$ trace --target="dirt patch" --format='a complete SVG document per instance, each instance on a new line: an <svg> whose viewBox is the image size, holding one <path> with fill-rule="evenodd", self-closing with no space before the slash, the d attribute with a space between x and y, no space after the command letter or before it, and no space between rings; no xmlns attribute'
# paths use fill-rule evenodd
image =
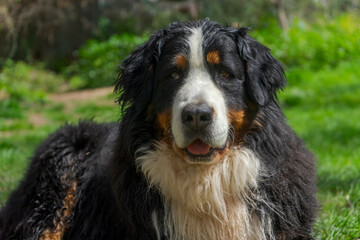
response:
<svg viewBox="0 0 360 240"><path fill-rule="evenodd" d="M65 110L67 111L71 111L74 107L75 103L82 102L88 102L96 100L99 98L107 96L113 92L113 88L112 87L109 87L105 88L89 89L87 90L75 91L63 93L51 94L49 97L51 101L64 104ZM113 100L109 99L109 104L113 103ZM101 100L102 103L106 100Z"/></svg>
<svg viewBox="0 0 360 240"><path fill-rule="evenodd" d="M49 95L49 99L54 103L60 103L64 105L64 110L69 113L76 107L78 103L92 102L98 105L105 106L110 106L115 105L114 100L105 98L114 91L112 87L108 87L106 88L91 89L85 90L75 91L62 93L58 93ZM29 116L28 120L33 126L37 127L47 125L51 123L51 121L45 117L43 113L37 111L35 112L28 112ZM14 130L10 131L0 131L0 137L8 137L17 134L23 134L27 132L26 130ZM0 100L7 97L1 92L0 93ZM8 120L9 122L14 121L12 120ZM11 124L6 122L5 122L5 124Z"/></svg>
<svg viewBox="0 0 360 240"><path fill-rule="evenodd" d="M99 101L99 98L107 96L112 93L113 89L111 86L106 88L91 89L85 90L76 91L61 93L51 94L49 97L52 102L64 104L64 109L68 112L72 110L77 103L81 102L88 102L95 101L103 105L108 105L113 104L113 100L101 99ZM49 121L43 114L39 113L32 113L29 118L29 122L36 127L45 125L49 123Z"/></svg>
<svg viewBox="0 0 360 240"><path fill-rule="evenodd" d="M87 90L75 91L63 93L54 94L50 95L50 99L53 101L58 102L62 102L66 103L67 102L76 100L77 101L87 101L93 99L93 100L102 97L106 96L112 93L113 89L112 87L108 87L106 88L89 89Z"/></svg>
<svg viewBox="0 0 360 240"><path fill-rule="evenodd" d="M49 120L42 115L44 114L39 113L35 113L31 115L30 114L29 121L30 123L36 127L45 125L49 123Z"/></svg>
<svg viewBox="0 0 360 240"><path fill-rule="evenodd" d="M4 91L0 91L0 101L5 99L9 97L9 94Z"/></svg>

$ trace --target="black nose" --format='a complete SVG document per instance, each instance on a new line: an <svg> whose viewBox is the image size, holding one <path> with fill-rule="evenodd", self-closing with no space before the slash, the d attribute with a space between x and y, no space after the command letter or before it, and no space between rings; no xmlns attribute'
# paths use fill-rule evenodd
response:
<svg viewBox="0 0 360 240"><path fill-rule="evenodd" d="M213 109L208 105L204 103L199 103L201 104L189 104L184 107L181 117L182 117L182 123L186 126L195 130L199 130L206 127L207 126L212 122L213 116Z"/></svg>

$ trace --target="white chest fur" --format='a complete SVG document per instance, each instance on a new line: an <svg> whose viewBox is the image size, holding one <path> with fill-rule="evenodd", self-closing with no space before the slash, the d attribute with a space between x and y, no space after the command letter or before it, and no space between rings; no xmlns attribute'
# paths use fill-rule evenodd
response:
<svg viewBox="0 0 360 240"><path fill-rule="evenodd" d="M180 240L189 239L193 240L226 239L265 239L265 235L272 235L269 231L257 214L251 200L255 193L260 174L260 161L252 151L246 148L238 147L233 147L217 165L189 165L184 161L166 144L158 142L155 149L151 151L139 150L142 154L136 159L137 165L145 175L151 187L157 187L165 197L165 207L164 232L169 239Z"/></svg>

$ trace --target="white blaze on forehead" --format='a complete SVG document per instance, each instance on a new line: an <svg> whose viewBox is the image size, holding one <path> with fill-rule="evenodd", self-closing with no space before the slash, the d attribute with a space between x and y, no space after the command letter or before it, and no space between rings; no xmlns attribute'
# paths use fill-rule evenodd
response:
<svg viewBox="0 0 360 240"><path fill-rule="evenodd" d="M224 146L226 142L228 131L228 126L226 110L224 97L221 92L214 83L211 76L205 67L203 47L202 45L203 41L203 34L201 28L191 29L192 32L188 39L190 49L189 56L189 72L186 78L183 85L179 90L174 100L173 109L172 130L176 144L181 148L185 148L189 143L190 145L189 139L186 139L184 128L181 119L181 114L184 107L188 104L205 103L214 109L215 114L213 122L210 127L208 135L211 136L208 143L214 147L218 147L220 148Z"/></svg>
<svg viewBox="0 0 360 240"><path fill-rule="evenodd" d="M202 42L203 36L201 27L196 29L192 29L192 33L189 38L188 40L190 47L190 60L189 58L190 66L193 67L205 67L204 64L203 59Z"/></svg>

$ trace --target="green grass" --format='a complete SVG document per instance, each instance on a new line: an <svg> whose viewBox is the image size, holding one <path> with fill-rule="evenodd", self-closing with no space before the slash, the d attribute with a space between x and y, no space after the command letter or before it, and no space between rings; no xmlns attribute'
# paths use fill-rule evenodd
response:
<svg viewBox="0 0 360 240"><path fill-rule="evenodd" d="M354 239L360 236L360 115L360 73L357 69L360 61L341 63L336 69L324 69L315 73L310 71L301 71L301 69L293 69L289 71L288 76L289 83L287 89L279 96L285 113L289 120L289 123L304 140L317 157L318 187L318 197L322 205L316 225L315 233L317 239Z"/></svg>
<svg viewBox="0 0 360 240"><path fill-rule="evenodd" d="M82 102L74 103L73 109L67 110L63 104L51 102L34 104L30 108L26 104L22 106L22 113L21 117L14 118L13 115L8 118L0 116L0 207L5 202L10 193L17 185L26 170L27 164L37 145L47 137L52 132L65 123L72 123L76 124L80 119L91 119L97 122L114 121L118 120L119 112L113 103L114 95L109 97L105 97L87 102ZM40 114L48 121L38 126L28 119L34 114Z"/></svg>
<svg viewBox="0 0 360 240"><path fill-rule="evenodd" d="M304 140L317 157L318 187L318 196L321 206L314 233L316 239L355 239L360 237L360 100L360 73L357 68L360 64L360 60L341 63L335 68L328 68L314 71L291 68L287 73L289 83L285 91L280 94L279 98L284 111L289 120L289 123ZM119 116L119 110L108 102L103 104L109 97L97 101L76 103L70 113L63 104L47 102L24 110L22 115L15 118L6 118L6 114L0 118L0 134L4 134L0 139L0 202L5 202L11 190L15 188L26 169L27 161L38 144L51 132L67 121L75 123L80 119L91 118L99 122L116 120ZM34 112L41 113L50 123L40 126L35 126L28 121L28 117Z"/></svg>

